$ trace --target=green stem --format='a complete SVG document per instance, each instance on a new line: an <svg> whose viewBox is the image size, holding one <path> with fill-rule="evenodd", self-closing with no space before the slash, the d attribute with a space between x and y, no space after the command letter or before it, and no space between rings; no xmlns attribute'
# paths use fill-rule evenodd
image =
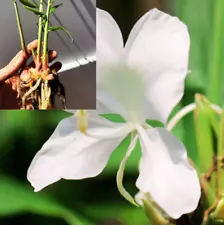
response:
<svg viewBox="0 0 224 225"><path fill-rule="evenodd" d="M224 15L223 11L224 7L224 1L222 0L217 0L215 1L214 2L215 6L215 10L214 15L215 15L214 22L214 32L212 48L212 53L210 57L211 61L210 63L211 67L210 68L210 72L209 77L210 75L210 80L208 88L208 97L210 101L216 104L218 104L220 99L221 83L222 84L221 80L222 78L222 68L223 60L222 55L223 57L223 50L221 46L220 48L220 45L223 41L223 34L224 28L223 30L224 19Z"/></svg>
<svg viewBox="0 0 224 225"><path fill-rule="evenodd" d="M25 45L25 40L24 36L21 22L20 15L18 7L17 2L16 0L13 0L16 14L17 24L19 32L21 45L22 49L26 54L27 56L26 43Z"/></svg>
<svg viewBox="0 0 224 225"><path fill-rule="evenodd" d="M39 16L38 31L38 41L37 56L39 62L40 60L41 52L42 32L43 19L42 16ZM43 0L40 0L39 11L39 12L43 13Z"/></svg>
<svg viewBox="0 0 224 225"><path fill-rule="evenodd" d="M197 148L198 161L197 164L199 168L201 173L206 174L210 174L210 170L212 175L209 184L212 189L214 194L215 194L217 189L216 181L216 174L213 172L215 171L214 164L214 158L215 154L214 147L214 143L212 130L211 117L213 117L214 112L211 109L209 103L205 97L199 94L195 95L196 108L194 111L194 121L196 134ZM210 191L209 193L206 193L207 201L209 205L213 204L214 203L209 201L212 200L213 202L213 197L207 195L211 195Z"/></svg>
<svg viewBox="0 0 224 225"><path fill-rule="evenodd" d="M212 132L212 127L210 118L210 114L213 113L210 108L204 97L205 96L199 95L201 94L196 94L195 96L196 108L194 112L194 118L196 135L197 139L198 157L198 164L200 169L202 173L207 173L213 165L214 147ZM206 152L205 154L205 150L206 148Z"/></svg>
<svg viewBox="0 0 224 225"><path fill-rule="evenodd" d="M147 216L150 223L150 225L173 225L175 224L171 223L162 216L162 215L156 208L150 200L143 200L144 205L144 209L146 216Z"/></svg>
<svg viewBox="0 0 224 225"><path fill-rule="evenodd" d="M219 194L224 194L224 177L222 173L223 173L222 160L223 162L222 157L224 157L224 114L223 112L221 117L220 124L220 131L218 139L218 169L217 173L219 184Z"/></svg>
<svg viewBox="0 0 224 225"><path fill-rule="evenodd" d="M44 38L43 55L43 70L47 70L48 66L48 44L49 28L49 24L50 10L53 3L53 0L48 0L47 10L46 15L46 22L44 30Z"/></svg>

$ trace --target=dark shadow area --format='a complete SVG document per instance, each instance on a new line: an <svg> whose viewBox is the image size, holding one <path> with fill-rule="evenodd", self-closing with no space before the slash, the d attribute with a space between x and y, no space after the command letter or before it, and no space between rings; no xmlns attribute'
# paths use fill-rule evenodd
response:
<svg viewBox="0 0 224 225"><path fill-rule="evenodd" d="M82 66L81 66L72 70L66 71L60 74L60 80L63 85L64 85L66 94L67 108L70 109L95 109L96 107L96 63L92 63ZM56 108L61 108L61 104L60 100L56 97Z"/></svg>

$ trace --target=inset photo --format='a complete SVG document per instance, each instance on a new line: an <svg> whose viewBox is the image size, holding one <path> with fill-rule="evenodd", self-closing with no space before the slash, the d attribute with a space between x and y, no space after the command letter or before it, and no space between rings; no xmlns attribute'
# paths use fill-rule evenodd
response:
<svg viewBox="0 0 224 225"><path fill-rule="evenodd" d="M68 0L64 1L60 0L2 0L0 11L0 97L0 109L42 110L57 109L95 109L96 105L96 0Z"/></svg>

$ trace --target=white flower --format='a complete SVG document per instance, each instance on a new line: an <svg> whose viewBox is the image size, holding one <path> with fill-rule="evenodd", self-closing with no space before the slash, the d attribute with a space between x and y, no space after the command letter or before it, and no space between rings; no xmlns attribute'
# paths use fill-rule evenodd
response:
<svg viewBox="0 0 224 225"><path fill-rule="evenodd" d="M132 197L126 192L122 185L123 170L127 159L134 148L139 138L142 151L142 163L136 185L142 193L149 193L155 202L172 218L178 218L183 214L191 212L197 207L200 196L200 187L197 173L189 164L185 147L178 139L165 129L161 128L153 128L145 123L146 119L159 120L165 124L171 111L181 98L184 91L184 80L188 70L188 59L190 42L187 28L178 18L172 17L156 9L149 11L138 21L132 30L125 47L123 47L122 35L117 24L107 12L97 9L97 83L98 87L97 96L98 103L97 108L97 113L117 113L123 116L127 123L114 123L92 112L88 113L88 129L85 129L87 125L83 113L79 114L77 123L77 115L62 120L52 135L35 157L28 171L28 179L37 191L61 179L80 179L97 176L105 167L110 156L115 149L127 135L132 134L132 141L126 155L121 163L117 178L119 190L129 201L133 201ZM76 127L81 127L82 133Z"/></svg>

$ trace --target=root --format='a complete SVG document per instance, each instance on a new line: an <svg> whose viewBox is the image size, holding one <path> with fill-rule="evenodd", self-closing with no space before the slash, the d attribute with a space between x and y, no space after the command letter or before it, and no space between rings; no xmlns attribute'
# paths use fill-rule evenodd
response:
<svg viewBox="0 0 224 225"><path fill-rule="evenodd" d="M26 92L22 98L22 104L23 108L26 108L25 104L26 102L26 98L30 95L35 91L36 91L39 86L41 82L41 78L39 78L34 86L31 88L30 89L28 92Z"/></svg>
<svg viewBox="0 0 224 225"><path fill-rule="evenodd" d="M25 74L22 81L18 83L18 96L16 96L21 98L21 105L22 105L21 109L38 109L43 110L50 109L53 107L54 103L54 97L55 95L59 96L60 99L63 105L64 109L66 109L65 91L63 86L60 82L56 71L54 70L51 71L48 67L48 70L44 71L42 69L38 71L35 66L35 68L28 68L26 69L27 75ZM52 74L53 74L53 80L48 80L48 76ZM33 58L36 59L35 57L35 53L33 51Z"/></svg>
<svg viewBox="0 0 224 225"><path fill-rule="evenodd" d="M54 75L54 80L50 81L49 83L52 90L52 94L51 99L52 103L54 102L54 98L52 98L56 95L58 96L63 105L63 108L66 109L67 109L67 106L65 93L65 89L62 83L60 82L59 77L58 78L56 71L55 74L52 70L52 72Z"/></svg>
<svg viewBox="0 0 224 225"><path fill-rule="evenodd" d="M64 96L59 93L57 93L59 97L59 98L61 101L65 110L67 110L67 104L65 96Z"/></svg>
<svg viewBox="0 0 224 225"><path fill-rule="evenodd" d="M41 86L41 97L40 101L41 101L40 105L40 109L42 110L46 110L46 109L50 108L51 104L50 100L51 96L51 87L49 85L48 81L46 81L42 83Z"/></svg>

